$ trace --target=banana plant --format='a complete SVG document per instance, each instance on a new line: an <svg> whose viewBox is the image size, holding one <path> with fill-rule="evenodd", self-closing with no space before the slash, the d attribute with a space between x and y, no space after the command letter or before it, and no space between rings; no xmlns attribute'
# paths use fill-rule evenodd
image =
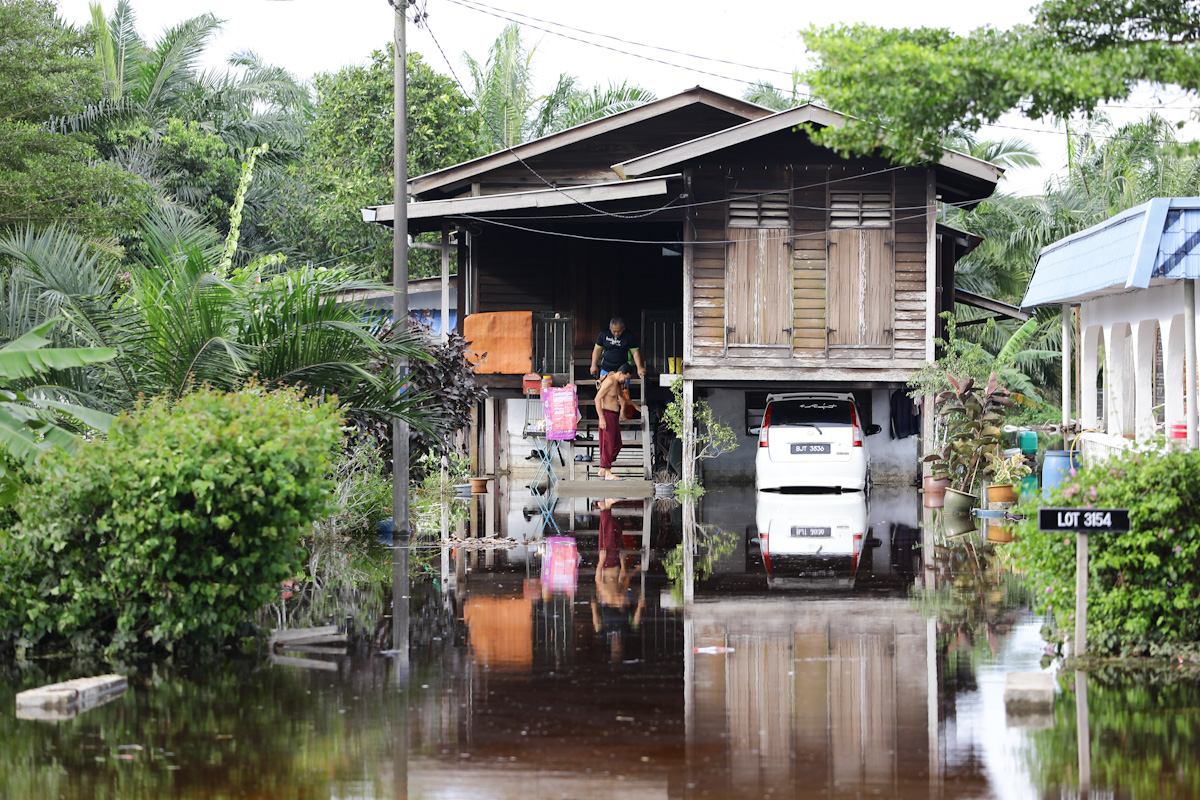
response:
<svg viewBox="0 0 1200 800"><path fill-rule="evenodd" d="M112 415L77 404L54 399L41 389L20 385L52 370L71 369L110 360L117 355L114 348L54 348L46 336L58 322L58 318L45 321L18 338L0 348L0 455L6 453L19 463L30 463L42 450L52 447L73 448L79 435L64 425L68 422L76 428L80 426L107 432L112 422ZM0 457L0 507L11 503L19 486L5 467L5 460Z"/></svg>

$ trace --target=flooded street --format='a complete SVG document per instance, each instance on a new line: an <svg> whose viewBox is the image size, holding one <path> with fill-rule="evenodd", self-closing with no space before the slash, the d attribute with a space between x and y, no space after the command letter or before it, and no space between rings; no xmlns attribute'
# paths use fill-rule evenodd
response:
<svg viewBox="0 0 1200 800"><path fill-rule="evenodd" d="M923 543L919 496L912 490L875 490L868 503L861 495L757 495L750 489L710 490L693 512L672 501L561 497L546 517L535 497L478 495L446 509L443 535L450 545L379 551L388 572L413 579L361 589L353 604L310 622L350 627L344 654L316 647L215 659L200 665L139 668L124 695L72 719L51 723L13 717L13 694L60 677L54 664L3 671L5 712L0 725L0 798L660 798L899 797L913 798L1200 797L1200 686L1102 670L1086 678L1087 703L1080 704L1081 673L1062 677L1054 707L1014 717L1005 711L1005 675L1042 670L1041 620L1024 610L1022 588L990 565L987 550L938 542L931 557ZM516 547L477 547L471 539L492 534L513 538Z"/></svg>

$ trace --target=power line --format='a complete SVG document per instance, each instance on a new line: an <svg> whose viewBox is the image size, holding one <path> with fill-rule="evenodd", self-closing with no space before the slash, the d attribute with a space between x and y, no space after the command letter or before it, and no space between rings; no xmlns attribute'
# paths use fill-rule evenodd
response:
<svg viewBox="0 0 1200 800"><path fill-rule="evenodd" d="M706 240L702 241L630 239L617 237L605 237L554 231L543 230L464 213L453 215L484 224L488 224L534 234L587 241L624 244L637 244L667 246L704 245L722 245L736 243L737 240ZM814 238L828 236L833 229L826 228L820 231L808 232L799 234L791 233L785 236L765 237L762 241L779 241ZM892 223L926 219L926 214L922 213L894 219Z"/></svg>
<svg viewBox="0 0 1200 800"><path fill-rule="evenodd" d="M595 31L573 27L566 24L542 19L513 11L507 11L473 0L448 0L463 7L510 19L501 15L506 14L535 22L554 26L599 38L607 39L631 46L655 50L694 59L759 71L772 72L792 77L794 72L767 67L762 67L680 51L665 47L631 41Z"/></svg>
<svg viewBox="0 0 1200 800"><path fill-rule="evenodd" d="M465 8L510 22L523 24L527 27L542 31L549 34L612 52L675 68L687 70L691 72L753 86L758 85L760 81L753 81L686 66L642 54L608 46L590 40L577 37L537 25L523 22L505 14L488 10L484 7L469 6L457 0L447 0Z"/></svg>

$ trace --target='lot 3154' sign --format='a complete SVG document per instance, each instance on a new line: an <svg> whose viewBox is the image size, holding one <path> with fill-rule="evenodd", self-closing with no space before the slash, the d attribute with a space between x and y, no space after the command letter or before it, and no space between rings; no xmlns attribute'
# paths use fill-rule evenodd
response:
<svg viewBox="0 0 1200 800"><path fill-rule="evenodd" d="M1130 530L1129 509L1061 508L1040 508L1039 513L1039 530L1046 532L1062 531L1089 532L1126 532Z"/></svg>

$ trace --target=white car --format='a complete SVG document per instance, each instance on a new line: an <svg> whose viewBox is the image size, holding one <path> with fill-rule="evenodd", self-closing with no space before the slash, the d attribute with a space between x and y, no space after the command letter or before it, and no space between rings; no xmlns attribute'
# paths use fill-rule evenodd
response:
<svg viewBox="0 0 1200 800"><path fill-rule="evenodd" d="M879 425L863 426L861 415L851 394L843 393L823 393L805 392L768 395L763 419L758 431L759 438L756 456L756 489L760 491L796 488L812 488L842 491L866 491L869 485L870 461L865 438L880 431Z"/></svg>
<svg viewBox="0 0 1200 800"><path fill-rule="evenodd" d="M869 538L867 497L865 493L857 492L841 494L784 494L776 492L758 492L756 500L756 522L759 544L770 587L783 587L845 589L853 586L863 548Z"/></svg>

